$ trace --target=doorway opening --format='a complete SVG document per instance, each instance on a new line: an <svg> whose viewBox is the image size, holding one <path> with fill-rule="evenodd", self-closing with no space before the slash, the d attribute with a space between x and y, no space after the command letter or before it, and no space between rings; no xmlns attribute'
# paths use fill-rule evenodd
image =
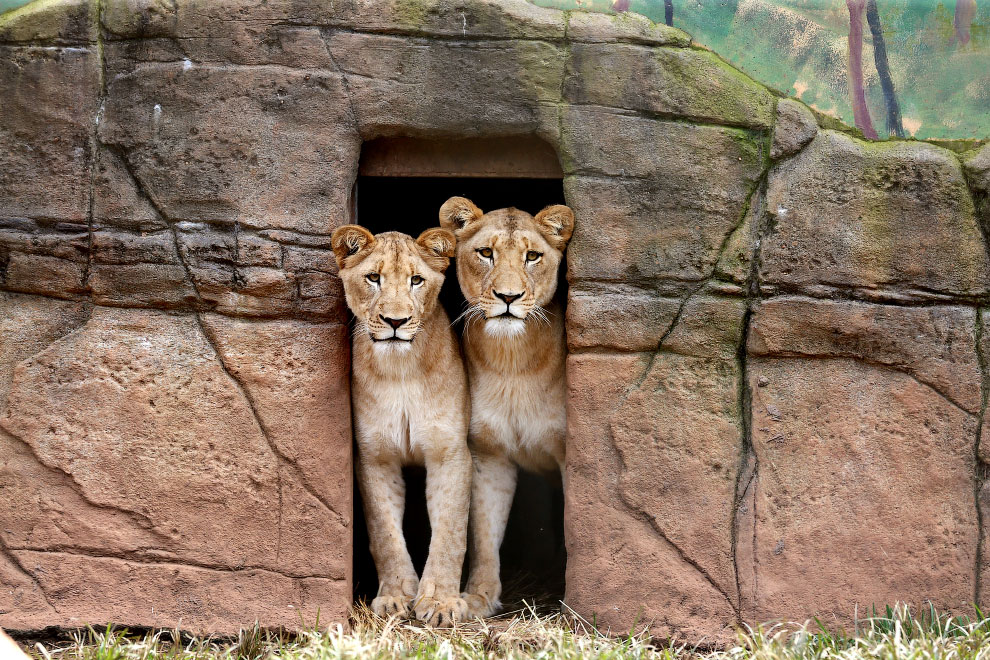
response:
<svg viewBox="0 0 990 660"><path fill-rule="evenodd" d="M561 169L551 146L535 138L436 140L393 138L370 141L364 146L353 198L353 220L373 233L399 231L415 237L427 228L439 226L438 213L441 206L451 196L466 196L484 211L513 206L534 215L545 206L564 203ZM563 596L565 560L563 529L563 498L559 475L540 476L521 471L501 551L503 591L502 600L507 610L520 608L522 600L550 609L557 608ZM421 573L426 560L431 535L425 500L425 469L411 466L403 471L407 487L403 530L416 570ZM369 548L360 492L355 486L353 571L355 599L371 603L377 591L377 576ZM452 321L462 312L464 304L452 262L439 298ZM566 279L560 274L559 294L566 296ZM467 561L462 581L466 580Z"/></svg>

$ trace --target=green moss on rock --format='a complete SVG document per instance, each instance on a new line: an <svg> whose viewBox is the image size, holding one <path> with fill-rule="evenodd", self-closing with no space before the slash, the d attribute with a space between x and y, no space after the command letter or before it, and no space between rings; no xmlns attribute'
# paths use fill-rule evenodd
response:
<svg viewBox="0 0 990 660"><path fill-rule="evenodd" d="M98 35L97 17L98 7L96 0L40 0L0 15L0 42L51 44L67 44L96 43Z"/></svg>
<svg viewBox="0 0 990 660"><path fill-rule="evenodd" d="M633 13L605 14L574 10L570 14L567 36L573 41L596 42L624 42L648 45L664 45L686 47L691 44L691 37L681 30L660 23L656 23L641 15Z"/></svg>
<svg viewBox="0 0 990 660"><path fill-rule="evenodd" d="M565 83L565 100L641 111L707 123L769 129L773 124L774 98L767 89L725 63L707 50L662 47L650 48L627 44L573 44L573 56Z"/></svg>
<svg viewBox="0 0 990 660"><path fill-rule="evenodd" d="M929 144L908 141L876 142L857 140L839 132L823 130L799 155L776 166L770 174L767 209L776 223L776 230L763 242L763 282L810 290L822 286L851 290L857 296L888 300L928 299L940 296L984 296L990 289L990 265L974 212L974 205L957 157L953 153Z"/></svg>

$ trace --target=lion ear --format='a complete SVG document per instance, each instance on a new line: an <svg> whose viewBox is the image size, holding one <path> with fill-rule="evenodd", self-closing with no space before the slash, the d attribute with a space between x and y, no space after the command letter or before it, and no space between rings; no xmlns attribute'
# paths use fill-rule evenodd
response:
<svg viewBox="0 0 990 660"><path fill-rule="evenodd" d="M451 197L441 207L439 213L439 218L441 226L445 229L452 232L456 232L472 222L482 217L484 212L468 199L463 197Z"/></svg>
<svg viewBox="0 0 990 660"><path fill-rule="evenodd" d="M573 211L568 206L562 205L552 205L543 209L535 216L535 220L544 238L558 249L563 251L573 232L575 219Z"/></svg>
<svg viewBox="0 0 990 660"><path fill-rule="evenodd" d="M331 244L336 260L339 269L343 269L347 258L374 244L375 240L372 234L366 228L356 225L345 225L336 229L331 236Z"/></svg>
<svg viewBox="0 0 990 660"><path fill-rule="evenodd" d="M450 258L455 255L456 239L453 233L443 228L432 228L426 230L417 238L416 243L420 247L423 258L435 270L442 273L448 268Z"/></svg>

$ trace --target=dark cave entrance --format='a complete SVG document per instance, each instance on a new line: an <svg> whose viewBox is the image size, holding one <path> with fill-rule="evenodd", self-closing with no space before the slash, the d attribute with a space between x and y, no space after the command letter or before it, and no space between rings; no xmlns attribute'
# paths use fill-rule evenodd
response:
<svg viewBox="0 0 990 660"><path fill-rule="evenodd" d="M374 233L400 231L415 236L427 228L439 226L438 211L443 202L455 195L466 196L485 211L512 206L534 214L547 205L564 203L561 167L550 145L535 138L436 140L394 138L377 140L365 144L353 199L354 220ZM522 599L548 609L557 609L564 593L565 551L563 529L563 497L559 475L539 476L521 471L501 552L503 589L502 600L507 610L520 608ZM417 572L423 571L431 534L425 500L425 469L411 466L403 471L408 486L403 529ZM355 482L353 569L354 598L370 602L377 590L377 576L370 552L360 493ZM460 314L464 303L452 264L439 299L452 320ZM566 295L566 280L560 275L561 294Z"/></svg>

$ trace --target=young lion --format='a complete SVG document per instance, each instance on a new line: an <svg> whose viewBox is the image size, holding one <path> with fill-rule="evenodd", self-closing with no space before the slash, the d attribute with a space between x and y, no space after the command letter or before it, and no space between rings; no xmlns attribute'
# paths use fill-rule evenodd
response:
<svg viewBox="0 0 990 660"><path fill-rule="evenodd" d="M565 360L564 325L562 304L554 298L559 263L574 226L574 213L564 205L549 206L534 217L513 207L484 213L467 198L454 197L445 202L439 213L441 225L457 235L457 273L460 286L469 304L462 340L468 369L472 404L469 439L475 467L471 500L471 562L465 596L471 616L489 616L499 609L501 592L499 553L516 484L516 465L541 472L558 468L563 475L566 430L564 364Z"/></svg>
<svg viewBox="0 0 990 660"><path fill-rule="evenodd" d="M431 625L446 626L467 614L467 607L459 592L470 496L471 458L466 442L469 412L466 376L455 336L437 298L456 242L452 233L440 228L427 229L415 241L405 234L390 232L374 236L358 225L340 226L331 237L347 302L357 321L352 343L352 402L357 444L357 476L364 503L372 553L379 577L379 590L371 608L380 615L407 614L411 606L415 616ZM425 464L427 471L426 498L432 533L428 557L421 580L417 576L403 537L402 522L406 491L400 468L406 464Z"/></svg>

